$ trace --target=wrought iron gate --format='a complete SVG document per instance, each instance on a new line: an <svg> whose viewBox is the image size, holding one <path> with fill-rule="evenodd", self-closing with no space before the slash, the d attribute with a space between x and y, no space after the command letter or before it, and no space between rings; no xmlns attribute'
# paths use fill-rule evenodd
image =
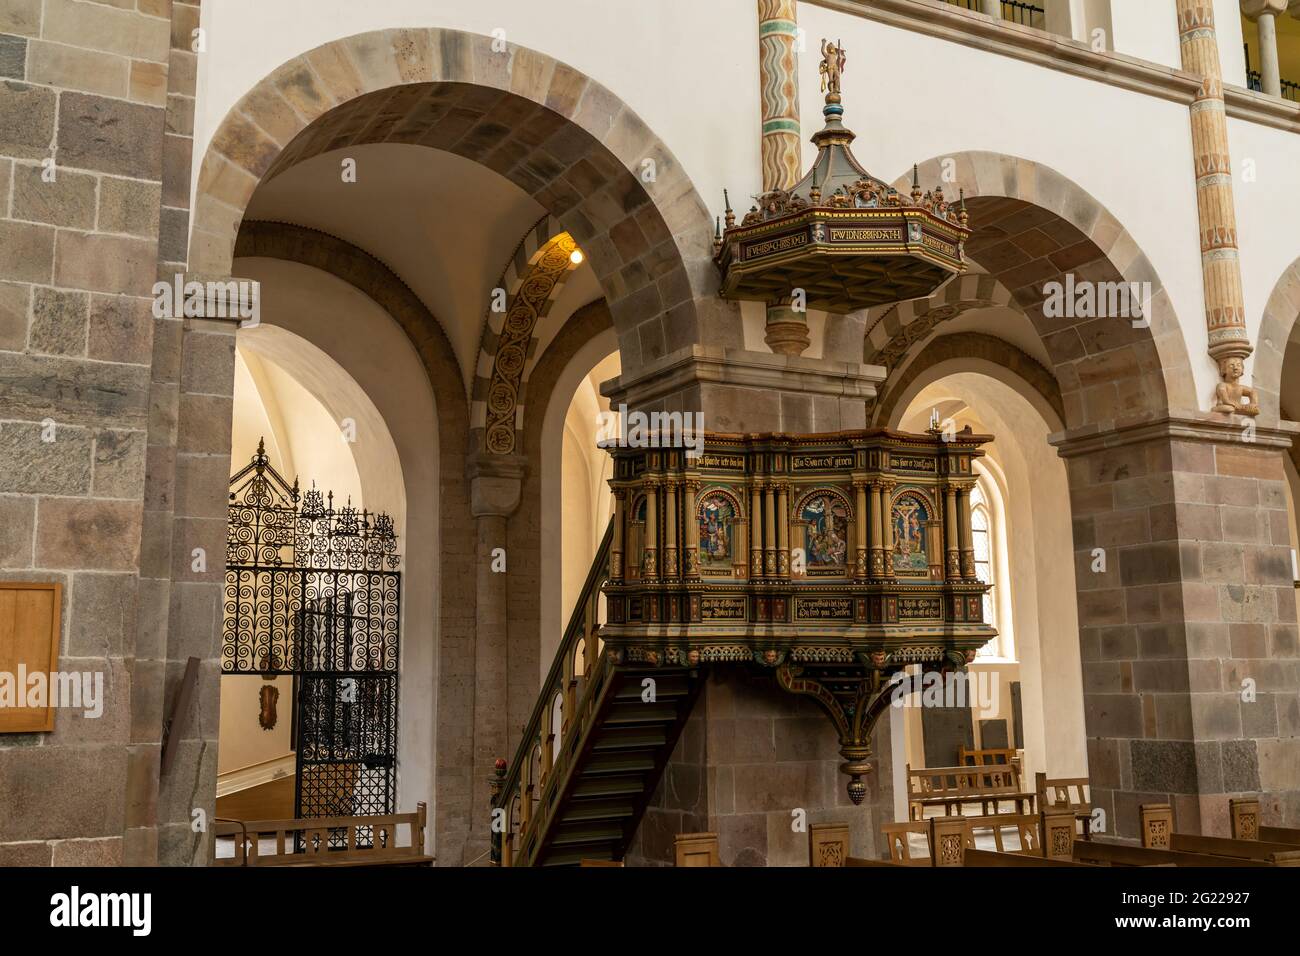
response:
<svg viewBox="0 0 1300 956"><path fill-rule="evenodd" d="M231 478L222 652L223 674L292 675L295 679L296 817L386 814L395 812L396 782L398 643L401 589L400 560L392 519L387 515L334 504L332 492L326 496L314 488L301 495L296 481L291 487L270 464L261 441L255 456Z"/></svg>

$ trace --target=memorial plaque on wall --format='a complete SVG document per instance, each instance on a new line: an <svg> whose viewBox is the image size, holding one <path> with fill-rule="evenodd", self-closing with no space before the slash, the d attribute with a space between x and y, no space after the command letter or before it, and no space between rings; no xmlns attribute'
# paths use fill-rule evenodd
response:
<svg viewBox="0 0 1300 956"><path fill-rule="evenodd" d="M54 729L54 696L49 677L59 669L61 583L0 582L0 733L46 732ZM37 674L44 675L38 680L43 689L36 697L28 693L37 683L28 679Z"/></svg>
<svg viewBox="0 0 1300 956"><path fill-rule="evenodd" d="M1011 688L1014 746L1018 749L1024 748L1023 732L1021 684L1017 682L1011 682Z"/></svg>
<svg viewBox="0 0 1300 956"><path fill-rule="evenodd" d="M1009 749L1007 723L1006 719L979 720L981 749Z"/></svg>
<svg viewBox="0 0 1300 956"><path fill-rule="evenodd" d="M922 712L922 729L926 767L950 767L959 765L959 749L963 746L974 750L972 714L969 707L923 707Z"/></svg>

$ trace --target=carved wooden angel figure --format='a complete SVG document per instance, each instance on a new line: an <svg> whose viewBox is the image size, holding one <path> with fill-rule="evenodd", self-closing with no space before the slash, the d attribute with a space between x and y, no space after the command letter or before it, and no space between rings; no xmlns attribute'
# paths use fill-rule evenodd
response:
<svg viewBox="0 0 1300 956"><path fill-rule="evenodd" d="M821 92L828 93L838 96L841 92L841 77L846 61L846 56L841 44L831 43L823 39L821 46L822 60L819 69L821 77Z"/></svg>

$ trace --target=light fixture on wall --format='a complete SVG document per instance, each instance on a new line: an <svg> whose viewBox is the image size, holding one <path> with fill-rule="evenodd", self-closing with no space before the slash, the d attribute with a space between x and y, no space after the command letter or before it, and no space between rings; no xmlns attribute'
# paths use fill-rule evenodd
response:
<svg viewBox="0 0 1300 956"><path fill-rule="evenodd" d="M570 254L570 262L575 266L581 265L585 259L584 253L579 249L575 248Z"/></svg>

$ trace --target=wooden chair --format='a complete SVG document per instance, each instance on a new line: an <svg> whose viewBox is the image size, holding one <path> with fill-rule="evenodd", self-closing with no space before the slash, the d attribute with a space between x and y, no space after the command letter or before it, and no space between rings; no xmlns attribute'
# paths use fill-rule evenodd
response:
<svg viewBox="0 0 1300 956"><path fill-rule="evenodd" d="M849 825L840 823L812 824L809 828L809 840L810 866L816 868L838 868L846 866L850 855Z"/></svg>
<svg viewBox="0 0 1300 956"><path fill-rule="evenodd" d="M903 866L921 866L928 867L933 865L930 840L930 821L908 821L910 822L884 824L881 828L881 832L888 846L891 863ZM910 837L917 834L925 836L927 846L924 855L914 855L910 843Z"/></svg>
<svg viewBox="0 0 1300 956"><path fill-rule="evenodd" d="M1048 778L1044 772L1037 772L1035 778L1036 784L1035 788L1038 809L1043 812L1061 810L1067 810L1073 812L1084 840L1090 839L1092 811L1090 800L1090 786L1088 778Z"/></svg>
<svg viewBox="0 0 1300 956"><path fill-rule="evenodd" d="M713 831L708 833L680 834L675 837L675 866L680 867L721 867L718 837Z"/></svg>

